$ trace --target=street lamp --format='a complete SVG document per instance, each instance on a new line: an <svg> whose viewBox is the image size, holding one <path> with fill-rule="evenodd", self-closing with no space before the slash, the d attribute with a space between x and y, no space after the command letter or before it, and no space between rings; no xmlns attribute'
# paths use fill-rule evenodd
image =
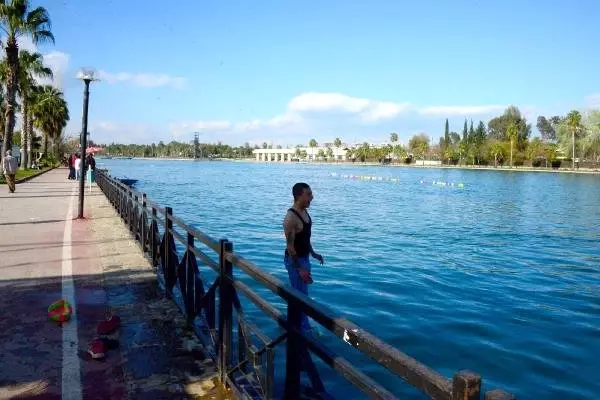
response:
<svg viewBox="0 0 600 400"><path fill-rule="evenodd" d="M79 199L78 218L83 218L85 185L86 160L87 142L88 109L89 99L89 84L96 79L94 70L88 68L84 68L79 71L76 77L84 82L84 95L83 104L82 125L82 129L80 133L81 161L80 166Z"/></svg>

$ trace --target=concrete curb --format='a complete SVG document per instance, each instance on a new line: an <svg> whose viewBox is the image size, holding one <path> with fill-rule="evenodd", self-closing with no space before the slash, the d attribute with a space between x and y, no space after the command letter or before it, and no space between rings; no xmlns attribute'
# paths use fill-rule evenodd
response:
<svg viewBox="0 0 600 400"><path fill-rule="evenodd" d="M46 170L39 171L39 172L34 174L20 179L15 182L17 184L23 183L28 181L34 178L44 174L57 168L58 167L53 167Z"/></svg>

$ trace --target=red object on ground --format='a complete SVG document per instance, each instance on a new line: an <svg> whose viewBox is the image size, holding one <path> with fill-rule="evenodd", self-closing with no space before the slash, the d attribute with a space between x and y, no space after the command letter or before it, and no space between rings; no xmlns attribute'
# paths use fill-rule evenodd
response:
<svg viewBox="0 0 600 400"><path fill-rule="evenodd" d="M105 357L105 345L103 341L99 340L93 340L89 343L88 352L91 356L94 359L101 359Z"/></svg>
<svg viewBox="0 0 600 400"><path fill-rule="evenodd" d="M121 323L120 317L113 315L112 314L109 318L99 324L97 328L97 333L101 335L106 335L114 333L120 326L120 321Z"/></svg>

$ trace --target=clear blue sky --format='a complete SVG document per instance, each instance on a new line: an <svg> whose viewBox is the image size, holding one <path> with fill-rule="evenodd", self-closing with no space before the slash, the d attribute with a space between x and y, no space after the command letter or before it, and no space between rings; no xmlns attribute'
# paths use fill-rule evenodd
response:
<svg viewBox="0 0 600 400"><path fill-rule="evenodd" d="M94 66L103 78L91 88L90 129L95 141L147 142L191 137L192 131L201 131L206 140L234 143L271 141L282 144L302 143L313 137L322 142L338 136L347 141L383 141L395 130L405 140L416 132L424 131L436 139L443 133L443 121L448 116L453 130L461 130L464 118L487 120L508 104L516 104L534 124L537 115L563 114L572 108L584 109L597 99L600 92L600 53L596 51L600 28L600 2L594 0L568 1L403 1L393 0L353 1L280 0L262 1L196 1L90 0L47 2L57 45L39 47L58 67L73 117L67 133L72 134L80 130L82 84L73 78L79 66Z"/></svg>

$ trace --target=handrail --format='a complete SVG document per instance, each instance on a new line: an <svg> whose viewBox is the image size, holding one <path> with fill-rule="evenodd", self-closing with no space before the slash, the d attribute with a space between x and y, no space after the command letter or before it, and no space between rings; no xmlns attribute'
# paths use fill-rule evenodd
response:
<svg viewBox="0 0 600 400"><path fill-rule="evenodd" d="M249 275L286 301L294 301L303 304L303 312L339 337L395 374L402 377L409 383L421 389L427 394L435 398L442 397L451 391L452 384L450 380L427 367L423 364L403 353L342 317L334 317L324 307L295 289L285 285L277 278L262 271L251 262L231 252L227 257L233 264L239 267Z"/></svg>
<svg viewBox="0 0 600 400"><path fill-rule="evenodd" d="M222 382L232 383L231 374L252 364L247 353L253 353L253 357L267 357L267 371L274 372L272 347L282 340L266 343L261 351L254 346L248 347L247 329L259 329L245 320L237 295L238 291L286 331L287 349L285 398L295 398L299 392L300 363L304 365L314 389L321 391L325 390L309 354L313 353L371 398L392 399L394 395L312 337L300 331L300 313L306 314L340 339L433 399L454 400L479 400L481 393L481 376L469 371L460 371L449 379L376 337L343 317L335 315L332 311L262 270L256 265L233 251L231 243L226 240L217 241L199 230L191 227L181 218L173 215L171 207L162 208L144 194L130 188L100 169L96 175L99 186L127 224L154 267L158 267L169 298L175 288L179 290L185 304L182 308L190 323L203 314L204 322L210 330L216 329L215 316L219 315L218 338L215 347L218 351L218 366ZM234 267L284 300L288 304L287 316L234 276ZM196 257L218 274L217 278L206 293L199 277ZM238 331L238 367L233 366L232 312L236 309L239 322ZM486 393L486 399L502 400L515 399L510 393L497 389ZM219 254L219 262L213 261L210 256L196 247L195 240ZM183 245L186 253L181 264L175 245L176 240ZM266 376L258 382L272 382L273 376ZM217 287L219 294L219 310L215 308ZM185 231L188 237L174 230L174 226ZM265 372L259 368L255 372L260 375ZM264 335L256 333L265 342ZM163 226L161 236L158 226ZM267 389L271 390L271 384L267 383ZM164 219L157 216L164 214Z"/></svg>

